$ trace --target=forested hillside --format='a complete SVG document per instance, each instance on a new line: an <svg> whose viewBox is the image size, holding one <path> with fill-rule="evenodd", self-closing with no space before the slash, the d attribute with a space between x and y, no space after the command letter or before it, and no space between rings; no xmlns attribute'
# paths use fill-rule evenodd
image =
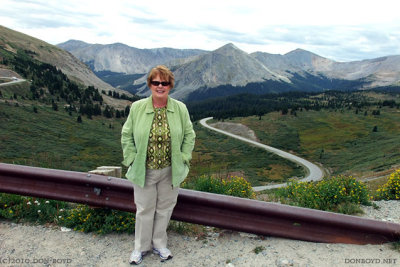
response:
<svg viewBox="0 0 400 267"><path fill-rule="evenodd" d="M89 117L103 115L107 117L120 116L125 116L125 109L118 110L112 105L104 104L103 97L112 97L117 100L121 99L126 100L126 106L130 101L134 101L139 98L129 97L125 94L120 94L114 91L101 92L93 86L86 87L70 80L63 72L52 65L33 59L31 55L36 52L25 50L17 50L16 54L0 47L0 63L6 68L11 69L20 75L25 79L29 81L29 94L19 95L22 98L31 100L46 104L51 104L55 110L60 109L59 104L70 112L77 112L80 116L85 115ZM17 94L11 96L18 98Z"/></svg>
<svg viewBox="0 0 400 267"><path fill-rule="evenodd" d="M324 108L329 109L339 109L346 108L358 110L372 106L387 106L399 108L400 102L394 100L400 91L400 87L389 87L370 90L354 92L339 91L313 92L292 92L257 95L255 94L239 94L232 96L215 98L202 101L190 102L187 104L193 119L196 120L211 116L218 120L236 117L257 116L261 116L273 111L279 111L284 115L289 113L294 116L300 110L319 110ZM371 96L375 94L380 96L379 98Z"/></svg>

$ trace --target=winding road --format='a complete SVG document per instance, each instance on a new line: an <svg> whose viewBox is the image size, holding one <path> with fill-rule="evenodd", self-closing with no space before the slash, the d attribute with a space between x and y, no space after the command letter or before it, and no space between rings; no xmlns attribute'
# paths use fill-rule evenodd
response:
<svg viewBox="0 0 400 267"><path fill-rule="evenodd" d="M16 83L24 82L25 80L26 79L22 79L10 77L0 77L0 79L10 79L12 80L8 82L0 83L0 86L5 86Z"/></svg>
<svg viewBox="0 0 400 267"><path fill-rule="evenodd" d="M279 156L294 162L298 164L303 166L307 170L307 174L305 178L301 179L301 181L316 181L320 180L324 177L324 173L322 169L318 166L304 159L297 156L281 150L249 139L243 137L238 135L233 134L223 130L218 129L207 124L207 121L214 117L209 117L200 120L200 124L205 127L209 129L226 135L237 139L251 144L264 149L268 151L276 154ZM276 188L282 187L287 185L287 182L282 184L278 184L262 186L253 187L254 191L259 191Z"/></svg>

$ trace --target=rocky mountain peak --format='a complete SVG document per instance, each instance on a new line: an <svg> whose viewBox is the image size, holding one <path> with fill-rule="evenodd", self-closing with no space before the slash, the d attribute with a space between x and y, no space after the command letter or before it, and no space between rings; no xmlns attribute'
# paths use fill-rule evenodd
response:
<svg viewBox="0 0 400 267"><path fill-rule="evenodd" d="M260 91L279 91L281 87L285 90L301 90L301 88L316 90L341 89L342 83L337 81L337 86L326 87L332 85L332 78L341 81L346 80L349 87L356 85L360 88L368 88L372 86L398 84L400 80L400 56L390 56L373 60L366 60L354 62L337 62L300 48L289 52L283 55L258 52L249 54L236 47L232 42L212 51L208 51L192 49L176 49L170 48L140 49L124 46L110 50L107 45L99 47L95 45L69 51L85 62L92 64L95 71L104 70L128 74L143 75L142 78L136 78L132 80L133 92L143 95L149 94L144 81L144 77L150 68L159 64L165 64L173 70L177 82L172 94L176 98L182 99L191 94L200 91L204 92L223 87L227 94L237 88L253 88L260 85ZM315 84L317 80L321 84Z"/></svg>
<svg viewBox="0 0 400 267"><path fill-rule="evenodd" d="M299 48L297 49L292 51L285 54L284 57L289 61L292 66L300 68L303 70L308 71L317 71L315 72L326 70L330 68L330 66L335 62L333 61L328 59L320 56L311 52Z"/></svg>
<svg viewBox="0 0 400 267"><path fill-rule="evenodd" d="M246 53L245 52L241 50L232 43L229 43L215 50L214 52L219 53L228 53L234 51L238 51L242 53Z"/></svg>
<svg viewBox="0 0 400 267"><path fill-rule="evenodd" d="M74 40L72 39L68 41L58 45L58 47L59 47L67 51L79 49L89 46L91 45L87 43L79 40Z"/></svg>

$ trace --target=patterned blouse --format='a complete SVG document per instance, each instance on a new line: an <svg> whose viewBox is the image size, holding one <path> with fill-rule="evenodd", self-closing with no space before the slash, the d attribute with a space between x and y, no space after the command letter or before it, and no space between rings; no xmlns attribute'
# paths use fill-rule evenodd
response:
<svg viewBox="0 0 400 267"><path fill-rule="evenodd" d="M149 136L149 139L147 151L146 168L151 169L161 169L166 167L171 166L171 139L169 126L167 118L166 107L162 108L155 108L155 114Z"/></svg>

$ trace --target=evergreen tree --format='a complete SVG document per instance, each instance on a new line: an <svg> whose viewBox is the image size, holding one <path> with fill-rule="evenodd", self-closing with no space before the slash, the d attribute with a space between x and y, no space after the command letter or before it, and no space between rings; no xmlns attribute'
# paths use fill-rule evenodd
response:
<svg viewBox="0 0 400 267"><path fill-rule="evenodd" d="M52 105L52 109L56 111L58 111L58 106L56 102L53 102Z"/></svg>
<svg viewBox="0 0 400 267"><path fill-rule="evenodd" d="M125 111L125 113L124 111L126 118L129 114L130 108L129 104L127 107L126 105Z"/></svg>
<svg viewBox="0 0 400 267"><path fill-rule="evenodd" d="M34 99L38 99L39 97L39 95L37 91L37 87L32 83L30 86L30 90L32 94L32 98Z"/></svg>
<svg viewBox="0 0 400 267"><path fill-rule="evenodd" d="M375 116L380 115L380 110L374 110L372 113L372 115L377 115Z"/></svg>
<svg viewBox="0 0 400 267"><path fill-rule="evenodd" d="M113 112L111 108L107 105L103 112L103 116L107 117L108 118L112 118L113 116Z"/></svg>
<svg viewBox="0 0 400 267"><path fill-rule="evenodd" d="M96 117L97 116L101 115L102 112L99 104L95 104L93 113Z"/></svg>

